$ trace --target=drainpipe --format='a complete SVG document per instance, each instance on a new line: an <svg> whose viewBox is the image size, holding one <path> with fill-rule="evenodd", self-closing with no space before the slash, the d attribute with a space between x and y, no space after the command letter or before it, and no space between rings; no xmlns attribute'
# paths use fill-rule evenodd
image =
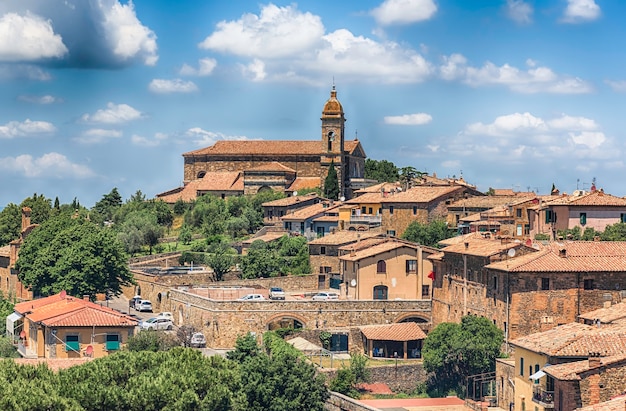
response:
<svg viewBox="0 0 626 411"><path fill-rule="evenodd" d="M464 278L463 299L464 309L461 317L467 315L467 285L468 287L467 280L467 255L464 251L463 255L463 272ZM465 249L466 251L469 247L469 243L465 241Z"/></svg>

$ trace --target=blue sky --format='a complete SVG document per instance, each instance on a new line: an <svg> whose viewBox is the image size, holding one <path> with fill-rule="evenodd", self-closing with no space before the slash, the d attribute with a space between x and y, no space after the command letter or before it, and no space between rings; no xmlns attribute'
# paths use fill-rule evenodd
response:
<svg viewBox="0 0 626 411"><path fill-rule="evenodd" d="M624 153L626 132L624 126L626 82L624 46L626 2L603 0L391 0L271 2L184 0L134 0L3 0L0 4L0 204L18 203L35 192L68 204L75 197L88 208L116 186L125 200L139 189L149 197L181 185L183 176L182 153L209 145L220 139L320 139L320 112L334 81L347 118L347 138L359 137L369 158L393 161L398 167L409 166L443 177L461 176L484 191L491 187L548 193L553 183L564 192L589 188L593 180L609 194L626 196Z"/></svg>

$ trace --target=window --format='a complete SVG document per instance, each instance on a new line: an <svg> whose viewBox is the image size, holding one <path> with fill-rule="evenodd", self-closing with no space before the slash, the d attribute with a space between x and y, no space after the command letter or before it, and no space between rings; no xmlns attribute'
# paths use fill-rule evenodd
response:
<svg viewBox="0 0 626 411"><path fill-rule="evenodd" d="M584 279L584 283L583 285L585 290L590 290L594 289L594 280L592 279Z"/></svg>
<svg viewBox="0 0 626 411"><path fill-rule="evenodd" d="M545 211L545 222L548 223L552 223L557 221L556 214L553 210L549 210L549 209Z"/></svg>
<svg viewBox="0 0 626 411"><path fill-rule="evenodd" d="M626 223L626 213L622 213L621 215L620 213L620 222L625 223Z"/></svg>
<svg viewBox="0 0 626 411"><path fill-rule="evenodd" d="M325 246L321 246L320 249L320 253L321 255L325 255L326 253L326 248Z"/></svg>
<svg viewBox="0 0 626 411"><path fill-rule="evenodd" d="M364 205L361 210L362 214L366 214L366 208Z"/></svg>
<svg viewBox="0 0 626 411"><path fill-rule="evenodd" d="M368 210L368 212L371 216L373 213L373 209L371 206Z"/></svg>
<svg viewBox="0 0 626 411"><path fill-rule="evenodd" d="M522 216L522 210L521 208L517 208L516 211L516 216L517 218L521 218Z"/></svg>
<svg viewBox="0 0 626 411"><path fill-rule="evenodd" d="M422 285L422 298L430 298L430 289L429 285Z"/></svg>
<svg viewBox="0 0 626 411"><path fill-rule="evenodd" d="M387 300L388 296L388 287L383 285L378 285L373 288L373 299L376 300Z"/></svg>
<svg viewBox="0 0 626 411"><path fill-rule="evenodd" d="M416 215L417 213L417 206L413 206L412 211L413 211L413 215Z"/></svg>
<svg viewBox="0 0 626 411"><path fill-rule="evenodd" d="M291 231L292 227L292 223L290 222L285 222L285 229L289 231Z"/></svg>
<svg viewBox="0 0 626 411"><path fill-rule="evenodd" d="M391 236L395 236L396 235L396 231L394 230L387 230L387 235Z"/></svg>
<svg viewBox="0 0 626 411"><path fill-rule="evenodd" d="M524 357L520 358L520 376L524 376L524 358L522 358Z"/></svg>
<svg viewBox="0 0 626 411"><path fill-rule="evenodd" d="M587 216L586 213L582 213L581 211L580 216L580 224L584 226L585 225L586 225Z"/></svg>
<svg viewBox="0 0 626 411"><path fill-rule="evenodd" d="M383 260L379 260L377 263L377 273L386 273L386 262Z"/></svg>
<svg viewBox="0 0 626 411"><path fill-rule="evenodd" d="M394 206L389 206L389 212L392 216L394 212Z"/></svg>
<svg viewBox="0 0 626 411"><path fill-rule="evenodd" d="M106 337L106 347L105 347L107 351L119 350L120 348L120 339L118 334L107 334Z"/></svg>
<svg viewBox="0 0 626 411"><path fill-rule="evenodd" d="M407 260L406 263L406 272L409 273L416 273L417 271L417 260Z"/></svg>
<svg viewBox="0 0 626 411"><path fill-rule="evenodd" d="M65 338L65 350L68 351L72 351L79 352L80 350L79 335L66 335Z"/></svg>
<svg viewBox="0 0 626 411"><path fill-rule="evenodd" d="M541 278L541 290L549 290L550 288L550 279L548 278Z"/></svg>
<svg viewBox="0 0 626 411"><path fill-rule="evenodd" d="M495 276L493 278L494 289L493 287L494 291L494 296L496 291L497 293L498 288L498 278L499 277Z"/></svg>
<svg viewBox="0 0 626 411"><path fill-rule="evenodd" d="M536 374L540 369L540 368L539 364L535 364L535 368L534 370ZM533 381L535 382L533 383L537 384L539 383L539 379L537 379Z"/></svg>

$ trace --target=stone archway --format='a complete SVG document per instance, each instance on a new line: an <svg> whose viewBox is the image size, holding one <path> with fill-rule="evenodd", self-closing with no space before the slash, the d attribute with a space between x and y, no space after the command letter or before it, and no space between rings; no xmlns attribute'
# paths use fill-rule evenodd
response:
<svg viewBox="0 0 626 411"><path fill-rule="evenodd" d="M270 186L264 185L258 188L257 193L268 192L274 191Z"/></svg>
<svg viewBox="0 0 626 411"><path fill-rule="evenodd" d="M266 328L269 330L273 330L281 328L292 328L297 329L302 328L302 329L306 328L306 320L302 317L296 314L292 313L282 313L273 316L266 320Z"/></svg>
<svg viewBox="0 0 626 411"><path fill-rule="evenodd" d="M427 316L422 313L407 313L402 315L394 320L395 323L399 323L414 322L420 324L430 323L430 318L426 317Z"/></svg>

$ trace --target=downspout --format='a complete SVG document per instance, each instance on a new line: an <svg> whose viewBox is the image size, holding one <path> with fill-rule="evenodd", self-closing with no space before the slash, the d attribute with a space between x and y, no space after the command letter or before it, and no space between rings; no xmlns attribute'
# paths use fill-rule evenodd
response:
<svg viewBox="0 0 626 411"><path fill-rule="evenodd" d="M505 332L505 348L507 355L509 352L509 330L511 326L509 317L510 315L509 305L510 305L509 297L510 293L509 280L509 276L510 274L508 269L507 268L506 275L506 312L507 326Z"/></svg>

